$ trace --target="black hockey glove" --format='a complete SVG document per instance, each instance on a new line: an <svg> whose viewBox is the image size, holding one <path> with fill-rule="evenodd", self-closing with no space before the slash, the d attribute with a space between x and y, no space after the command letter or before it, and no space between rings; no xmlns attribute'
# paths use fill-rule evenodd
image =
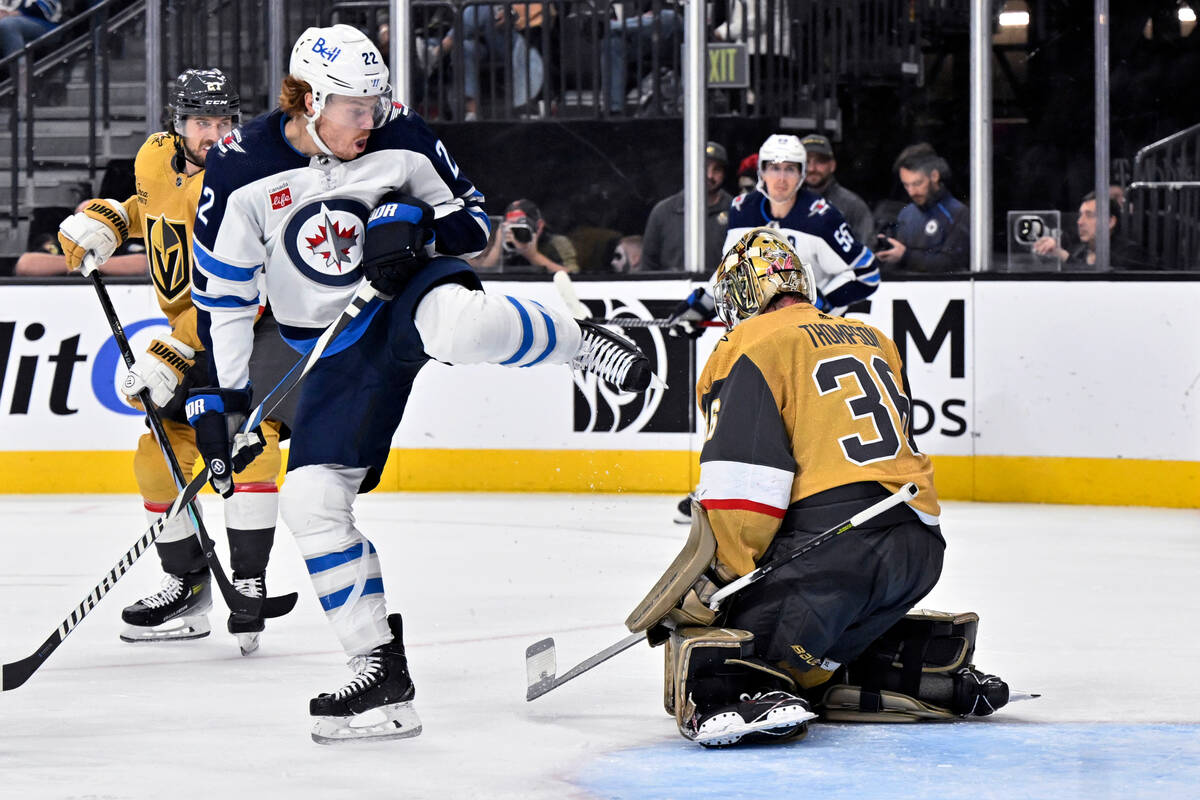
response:
<svg viewBox="0 0 1200 800"><path fill-rule="evenodd" d="M216 492L228 499L234 492L233 475L245 469L264 450L264 441L258 429L246 434L238 433L250 410L251 391L249 387L239 390L209 387L190 390L186 410L189 422L195 430L196 445L210 471L210 483Z"/></svg>
<svg viewBox="0 0 1200 800"><path fill-rule="evenodd" d="M668 320L671 326L667 328L668 335L676 337L697 338L704 333L704 328L696 323L711 320L715 315L715 304L713 298L707 294L703 287L698 287L691 294L674 308Z"/></svg>
<svg viewBox="0 0 1200 800"><path fill-rule="evenodd" d="M368 281L382 294L395 296L402 292L408 281L427 263L425 246L433 241L434 210L429 204L409 195L394 191L383 196L368 220L363 248L363 268Z"/></svg>

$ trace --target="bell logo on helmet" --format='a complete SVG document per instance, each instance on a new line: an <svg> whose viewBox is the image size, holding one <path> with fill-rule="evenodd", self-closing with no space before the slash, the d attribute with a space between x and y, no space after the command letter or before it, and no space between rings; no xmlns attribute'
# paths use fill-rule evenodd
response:
<svg viewBox="0 0 1200 800"><path fill-rule="evenodd" d="M341 52L341 48L337 46L326 50L326 43L324 37L319 37L314 44L312 48L312 52L316 53L326 60L331 63L335 61Z"/></svg>

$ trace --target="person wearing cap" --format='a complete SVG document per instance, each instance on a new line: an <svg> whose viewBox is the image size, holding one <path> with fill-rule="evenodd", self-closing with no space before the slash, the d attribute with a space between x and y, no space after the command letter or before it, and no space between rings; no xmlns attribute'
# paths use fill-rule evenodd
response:
<svg viewBox="0 0 1200 800"><path fill-rule="evenodd" d="M800 140L807 154L806 188L824 198L842 213L856 238L863 242L873 241L875 230L874 218L866 202L857 194L843 187L834 176L837 167L837 163L830 140L821 134L810 134Z"/></svg>
<svg viewBox="0 0 1200 800"><path fill-rule="evenodd" d="M668 197L656 204L649 215L643 236L642 271L687 271L707 274L714 270L720 259L729 217L729 208L733 197L723 188L728 160L726 149L718 142L708 141L705 148L706 165L705 180L706 196L704 260L702 264L684 265L684 195L683 190Z"/></svg>
<svg viewBox="0 0 1200 800"><path fill-rule="evenodd" d="M578 258L574 246L566 236L548 232L546 223L538 206L529 199L520 199L513 202L506 208L504 220L498 232L492 236L485 251L471 263L478 268L501 268L506 272L579 272Z"/></svg>
<svg viewBox="0 0 1200 800"><path fill-rule="evenodd" d="M737 181L739 194L745 194L755 189L758 178L757 171L758 155L756 151L743 159L739 166L737 174Z"/></svg>

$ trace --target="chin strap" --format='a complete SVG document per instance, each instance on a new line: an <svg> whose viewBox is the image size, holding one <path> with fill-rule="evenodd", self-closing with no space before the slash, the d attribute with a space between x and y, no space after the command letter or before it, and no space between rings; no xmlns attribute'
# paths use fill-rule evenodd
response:
<svg viewBox="0 0 1200 800"><path fill-rule="evenodd" d="M335 154L328 148L318 134L315 127L315 123L320 114L319 110L312 115L304 115L307 122L305 130L321 152L330 157L336 158Z"/></svg>

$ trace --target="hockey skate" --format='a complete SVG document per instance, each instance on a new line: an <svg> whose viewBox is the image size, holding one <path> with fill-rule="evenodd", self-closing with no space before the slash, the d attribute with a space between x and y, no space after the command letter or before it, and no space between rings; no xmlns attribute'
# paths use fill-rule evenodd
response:
<svg viewBox="0 0 1200 800"><path fill-rule="evenodd" d="M335 744L354 741L374 741L415 737L422 732L421 723L411 703L415 695L415 688L409 676L402 638L402 625L400 614L392 614L387 618L394 637L392 642L377 647L366 655L351 659L350 666L358 673L349 683L333 693L323 693L310 701L310 714L318 718L312 732L312 739L319 744Z"/></svg>
<svg viewBox="0 0 1200 800"><path fill-rule="evenodd" d="M209 635L211 631L207 615L212 606L209 572L205 570L178 576L169 573L164 576L161 590L125 608L122 613L122 619L127 625L120 635L122 641L133 643L199 639Z"/></svg>
<svg viewBox="0 0 1200 800"><path fill-rule="evenodd" d="M592 373L621 391L639 393L645 391L656 378L650 368L649 360L633 342L596 324L579 320L582 336L580 349L570 364L573 368Z"/></svg>
<svg viewBox="0 0 1200 800"><path fill-rule="evenodd" d="M690 524L692 517L692 510L691 505L695 497L695 493L689 493L686 497L677 504L676 511L673 521L678 524Z"/></svg>
<svg viewBox="0 0 1200 800"><path fill-rule="evenodd" d="M744 741L748 743L755 742L781 741L801 737L807 733L807 722L816 717L804 700L782 691L771 691L754 695L742 694L738 703L715 708L706 712L697 711L692 721L693 740L705 747L719 747L732 745Z"/></svg>
<svg viewBox="0 0 1200 800"><path fill-rule="evenodd" d="M264 617L260 614L253 615L231 611L227 623L227 630L237 638L241 654L246 657L259 648L261 632L265 629ZM233 579L234 588L240 593L251 598L266 597L265 574L244 577L234 572Z"/></svg>

